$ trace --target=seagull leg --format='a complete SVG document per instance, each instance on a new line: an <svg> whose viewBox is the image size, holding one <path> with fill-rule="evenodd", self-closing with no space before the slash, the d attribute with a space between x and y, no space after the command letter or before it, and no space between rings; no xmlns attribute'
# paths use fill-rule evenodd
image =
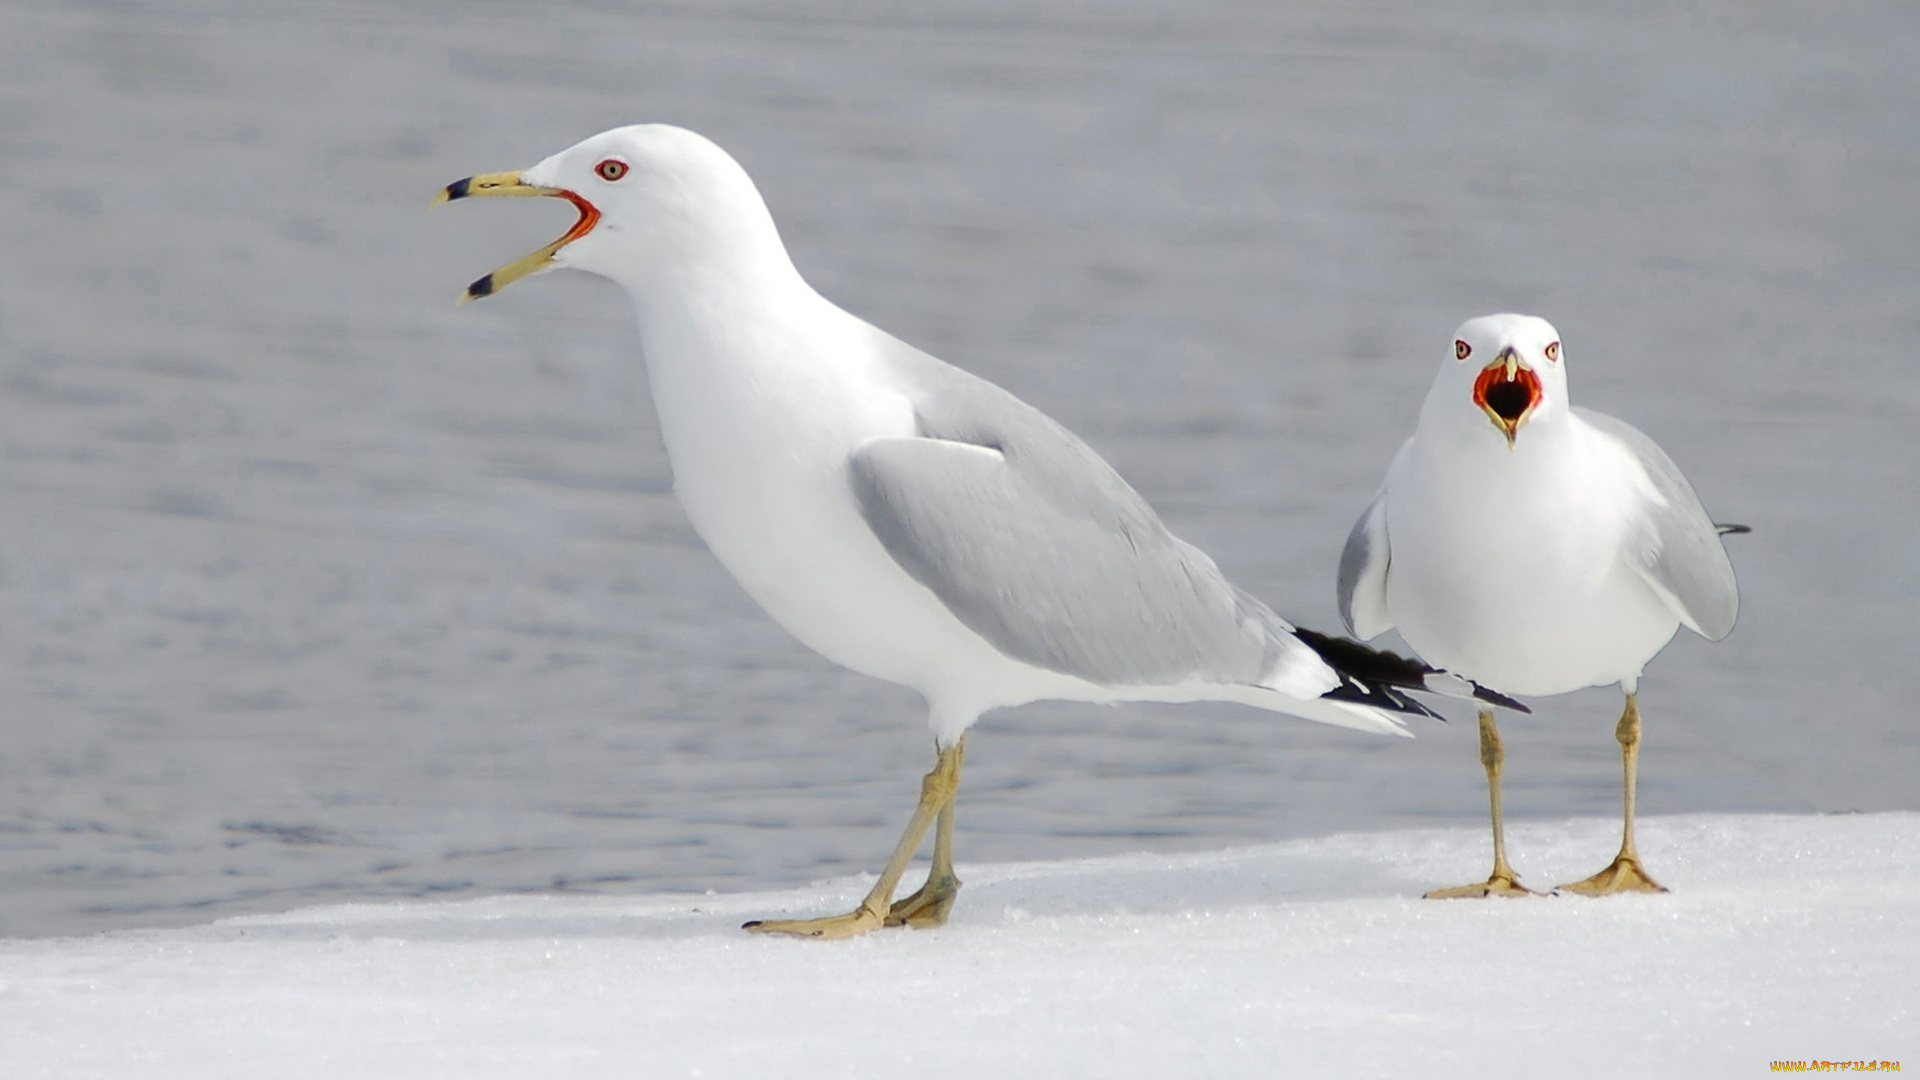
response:
<svg viewBox="0 0 1920 1080"><path fill-rule="evenodd" d="M931 865L927 880L915 893L892 904L884 923L890 927L932 928L944 925L962 883L952 868L952 834L956 797L955 793L950 793L937 818ZM956 778L964 757L965 735L953 749Z"/></svg>
<svg viewBox="0 0 1920 1080"><path fill-rule="evenodd" d="M935 768L923 777L920 801L878 881L854 911L844 915L804 920L749 921L742 927L750 932L780 934L812 938L836 939L858 936L886 924L892 894L925 833L937 815L950 822L949 809L957 788L965 738L940 751ZM959 884L953 878L950 893L940 911L941 922ZM946 876L952 877L950 864Z"/></svg>
<svg viewBox="0 0 1920 1080"><path fill-rule="evenodd" d="M1483 883L1435 890L1426 893L1424 898L1433 899L1500 896L1513 897L1536 894L1518 884L1518 878L1509 865L1505 853L1500 781L1504 752L1491 709L1481 708L1478 715L1481 759L1488 778L1494 853L1494 867L1488 879Z"/></svg>
<svg viewBox="0 0 1920 1080"><path fill-rule="evenodd" d="M1638 748L1640 740L1640 722L1635 694L1628 692L1624 710L1616 728L1616 739L1622 748L1624 804L1623 842L1617 858L1606 868L1587 879L1560 887L1557 891L1568 891L1590 896L1608 895L1620 892L1664 892L1669 891L1649 877L1641 867L1634 841Z"/></svg>

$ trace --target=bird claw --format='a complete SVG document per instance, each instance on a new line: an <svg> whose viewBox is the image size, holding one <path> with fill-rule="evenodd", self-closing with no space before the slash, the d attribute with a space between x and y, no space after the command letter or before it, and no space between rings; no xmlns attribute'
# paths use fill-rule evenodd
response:
<svg viewBox="0 0 1920 1080"><path fill-rule="evenodd" d="M884 917L865 903L846 915L800 920L755 920L743 924L742 929L755 934L772 934L822 940L837 940L860 936L884 925Z"/></svg>
<svg viewBox="0 0 1920 1080"><path fill-rule="evenodd" d="M957 896L961 883L957 878L949 876L941 879L930 878L919 891L892 904L885 919L886 927L905 926L918 929L932 928L944 925Z"/></svg>
<svg viewBox="0 0 1920 1080"><path fill-rule="evenodd" d="M1605 869L1586 879L1557 887L1556 892L1569 892L1589 896L1611 895L1624 892L1661 893L1670 891L1652 879L1645 873L1636 856L1622 853Z"/></svg>
<svg viewBox="0 0 1920 1080"><path fill-rule="evenodd" d="M1481 898L1497 897L1510 898L1541 895L1520 885L1516 875L1496 872L1485 882L1463 886L1433 890L1423 894L1425 899Z"/></svg>

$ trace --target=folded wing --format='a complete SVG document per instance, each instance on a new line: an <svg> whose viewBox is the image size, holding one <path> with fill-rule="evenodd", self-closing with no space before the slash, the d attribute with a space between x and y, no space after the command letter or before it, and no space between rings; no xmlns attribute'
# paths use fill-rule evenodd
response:
<svg viewBox="0 0 1920 1080"><path fill-rule="evenodd" d="M1720 531L1707 514L1690 484L1665 452L1650 438L1624 421L1587 409L1575 408L1574 413L1604 436L1613 439L1643 470L1649 482L1649 496L1634 513L1623 557L1639 573L1685 625L1710 640L1720 640L1731 631L1738 613L1738 592L1733 571L1720 537Z"/></svg>
<svg viewBox="0 0 1920 1080"><path fill-rule="evenodd" d="M1171 535L1149 506L1103 460L1063 427L993 385L955 373L915 402L921 437L872 439L858 447L851 460L851 482L869 526L898 563L946 604L961 621L1009 657L1106 686L1158 686L1197 681L1252 685L1271 681L1276 669L1295 667L1301 696L1314 696L1336 685L1336 677L1270 610L1229 583L1208 556Z"/></svg>

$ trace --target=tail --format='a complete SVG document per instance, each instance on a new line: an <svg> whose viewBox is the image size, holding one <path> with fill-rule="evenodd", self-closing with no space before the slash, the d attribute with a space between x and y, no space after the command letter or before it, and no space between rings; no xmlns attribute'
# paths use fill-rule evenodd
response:
<svg viewBox="0 0 1920 1080"><path fill-rule="evenodd" d="M1402 710L1384 708L1340 699L1333 693L1315 697L1304 698L1265 686L1242 684L1225 684L1209 687L1205 699L1232 701L1329 725L1376 734L1385 734L1411 738L1412 734L1402 719Z"/></svg>
<svg viewBox="0 0 1920 1080"><path fill-rule="evenodd" d="M1505 695L1479 685L1467 678L1388 651L1376 650L1361 643L1295 627L1293 634L1313 650L1340 676L1340 685L1322 696L1335 702L1348 702L1394 712L1445 719L1402 691L1412 690L1477 701L1529 714L1527 706Z"/></svg>

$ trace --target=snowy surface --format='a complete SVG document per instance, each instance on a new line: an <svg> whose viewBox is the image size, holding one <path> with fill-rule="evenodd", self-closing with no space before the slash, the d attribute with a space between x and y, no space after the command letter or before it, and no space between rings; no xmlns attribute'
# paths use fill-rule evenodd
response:
<svg viewBox="0 0 1920 1080"><path fill-rule="evenodd" d="M8 1076L287 1077L694 1076L1182 1076L1365 1075L1756 1076L1774 1060L1898 1060L1920 1069L1920 814L1683 816L1643 821L1642 854L1674 892L1665 896L1429 902L1417 898L1425 887L1463 882L1485 871L1485 833L1467 828L1333 837L1201 855L1112 857L1093 861L960 867L967 884L950 926L827 943L749 937L736 927L744 918L849 908L866 884L852 879L789 892L712 896L532 897L342 906L228 919L206 927L0 944L0 1073ZM1613 854L1613 821L1520 823L1509 838L1523 878L1538 886L1587 874Z"/></svg>

